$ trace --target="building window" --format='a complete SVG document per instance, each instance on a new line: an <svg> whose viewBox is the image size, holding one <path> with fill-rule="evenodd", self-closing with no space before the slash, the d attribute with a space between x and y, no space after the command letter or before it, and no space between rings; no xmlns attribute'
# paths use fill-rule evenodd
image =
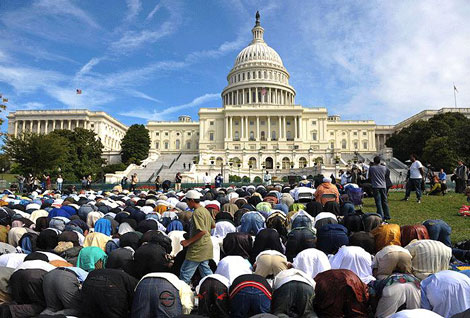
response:
<svg viewBox="0 0 470 318"><path fill-rule="evenodd" d="M286 121L286 125L289 126L290 126L291 122L290 121Z"/></svg>
<svg viewBox="0 0 470 318"><path fill-rule="evenodd" d="M261 131L261 137L260 137L262 141L265 141L266 140L265 133L264 131Z"/></svg>
<svg viewBox="0 0 470 318"><path fill-rule="evenodd" d="M239 122L237 121L235 121L235 126L238 126L239 124Z"/></svg>
<svg viewBox="0 0 470 318"><path fill-rule="evenodd" d="M333 149L334 147L334 142L331 142L330 144L330 148Z"/></svg>
<svg viewBox="0 0 470 318"><path fill-rule="evenodd" d="M213 126L214 125L214 121L210 121L210 125Z"/></svg>
<svg viewBox="0 0 470 318"><path fill-rule="evenodd" d="M242 80L245 80L245 73L243 73L242 76Z"/></svg>
<svg viewBox="0 0 470 318"><path fill-rule="evenodd" d="M334 132L330 132L330 136L334 136Z"/></svg>
<svg viewBox="0 0 470 318"><path fill-rule="evenodd" d="M176 149L179 150L180 148L180 140L176 140L175 145L176 145Z"/></svg>
<svg viewBox="0 0 470 318"><path fill-rule="evenodd" d="M256 92L253 91L252 94L252 103L256 103Z"/></svg>
<svg viewBox="0 0 470 318"><path fill-rule="evenodd" d="M234 140L239 141L239 132L237 131L235 131L234 136Z"/></svg>
<svg viewBox="0 0 470 318"><path fill-rule="evenodd" d="M179 133L175 134L178 136L181 134Z"/></svg>
<svg viewBox="0 0 470 318"><path fill-rule="evenodd" d="M363 131L362 135L365 136L367 135L367 132L365 131Z"/></svg>
<svg viewBox="0 0 470 318"><path fill-rule="evenodd" d="M277 140L276 135L276 131L272 131L271 137L272 135L272 140Z"/></svg>
<svg viewBox="0 0 470 318"><path fill-rule="evenodd" d="M313 132L312 135L312 140L316 141L317 139L317 132Z"/></svg>
<svg viewBox="0 0 470 318"><path fill-rule="evenodd" d="M261 71L258 71L258 78L261 78Z"/></svg>
<svg viewBox="0 0 470 318"><path fill-rule="evenodd" d="M210 132L209 136L209 140L212 141L214 140L214 133L212 132Z"/></svg>
<svg viewBox="0 0 470 318"><path fill-rule="evenodd" d="M354 142L354 149L357 149L358 147L358 143L356 142Z"/></svg>
<svg viewBox="0 0 470 318"><path fill-rule="evenodd" d="M251 79L250 76L251 78L250 73L251 72L248 72L247 75L248 80Z"/></svg>
<svg viewBox="0 0 470 318"><path fill-rule="evenodd" d="M317 121L316 123L316 120L312 120L312 125L316 125Z"/></svg>
<svg viewBox="0 0 470 318"><path fill-rule="evenodd" d="M288 130L286 136L287 134L287 140L293 140L291 137L291 132L289 131Z"/></svg>
<svg viewBox="0 0 470 318"><path fill-rule="evenodd" d="M238 81L240 81L240 74L238 74Z"/></svg>
<svg viewBox="0 0 470 318"><path fill-rule="evenodd" d="M368 144L367 141L364 141L363 144L363 149L367 149L368 148Z"/></svg>
<svg viewBox="0 0 470 318"><path fill-rule="evenodd" d="M254 132L252 131L250 131L250 141L254 141L255 140L254 136Z"/></svg>
<svg viewBox="0 0 470 318"><path fill-rule="evenodd" d="M199 132L197 132L197 136L199 136Z"/></svg>
<svg viewBox="0 0 470 318"><path fill-rule="evenodd" d="M263 120L261 121L260 122L261 125L265 125L265 121Z"/></svg>
<svg viewBox="0 0 470 318"><path fill-rule="evenodd" d="M159 132L156 132L156 136L159 136Z"/></svg>
<svg viewBox="0 0 470 318"><path fill-rule="evenodd" d="M188 132L187 135L190 136L191 136L191 132Z"/></svg>
<svg viewBox="0 0 470 318"><path fill-rule="evenodd" d="M347 141L343 139L342 142L342 149L346 149L347 147Z"/></svg>
<svg viewBox="0 0 470 318"><path fill-rule="evenodd" d="M166 142L164 144L165 149L167 150L169 148L169 144L170 143Z"/></svg>
<svg viewBox="0 0 470 318"><path fill-rule="evenodd" d="M191 147L191 143L188 141L186 144L186 148L189 150Z"/></svg>
<svg viewBox="0 0 470 318"><path fill-rule="evenodd" d="M249 122L252 127L254 125L254 121L251 121Z"/></svg>
<svg viewBox="0 0 470 318"><path fill-rule="evenodd" d="M353 135L356 136L357 136L357 131L353 132Z"/></svg>
<svg viewBox="0 0 470 318"><path fill-rule="evenodd" d="M346 134L346 132L342 132L342 135L345 136Z"/></svg>
<svg viewBox="0 0 470 318"><path fill-rule="evenodd" d="M156 142L155 144L155 148L158 149L159 149L159 142Z"/></svg>
<svg viewBox="0 0 470 318"><path fill-rule="evenodd" d="M167 132L165 132L165 136L168 136L170 134Z"/></svg>
<svg viewBox="0 0 470 318"><path fill-rule="evenodd" d="M237 145L235 146L234 147L235 150L239 150L240 147Z"/></svg>

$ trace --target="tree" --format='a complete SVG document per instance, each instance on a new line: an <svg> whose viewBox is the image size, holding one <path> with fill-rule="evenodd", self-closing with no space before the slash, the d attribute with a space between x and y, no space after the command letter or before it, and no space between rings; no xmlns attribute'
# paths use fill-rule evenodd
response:
<svg viewBox="0 0 470 318"><path fill-rule="evenodd" d="M29 133L25 133L16 137L11 135L6 135L4 140L3 151L10 159L18 163L17 171L23 174L41 175L45 173L50 174L57 170L57 167L64 165L67 159L67 154L69 143L67 139L59 136L45 135L40 135Z"/></svg>
<svg viewBox="0 0 470 318"><path fill-rule="evenodd" d="M150 148L150 138L148 129L143 125L135 124L130 126L121 142L121 161L127 164L134 163L140 164L141 161L147 158Z"/></svg>
<svg viewBox="0 0 470 318"><path fill-rule="evenodd" d="M10 169L10 165L11 167L10 161L7 155L5 154L1 154L0 152L0 171L8 172Z"/></svg>
<svg viewBox="0 0 470 318"><path fill-rule="evenodd" d="M394 156L403 161L409 159L409 154L415 154L436 169L443 168L448 172L452 171L458 159L470 164L470 132L470 119L459 113L448 112L431 117L428 121L418 121L394 134L386 142L387 146L393 148Z"/></svg>
<svg viewBox="0 0 470 318"><path fill-rule="evenodd" d="M66 138L69 144L67 148L67 161L60 167L63 175L66 180L75 181L79 180L84 176L92 175L94 179L100 178L102 174L102 168L106 161L101 157L103 146L101 142L93 131L81 128L76 128L72 131L68 130L55 130L48 135Z"/></svg>

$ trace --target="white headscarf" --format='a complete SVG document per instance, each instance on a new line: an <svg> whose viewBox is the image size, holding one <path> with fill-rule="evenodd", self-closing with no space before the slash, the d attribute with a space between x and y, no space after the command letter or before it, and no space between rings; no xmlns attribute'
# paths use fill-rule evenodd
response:
<svg viewBox="0 0 470 318"><path fill-rule="evenodd" d="M347 269L352 271L366 284L372 281L376 280L376 278L372 276L372 256L361 247L355 246L342 246L334 256L330 258L331 269Z"/></svg>
<svg viewBox="0 0 470 318"><path fill-rule="evenodd" d="M248 260L240 256L234 256L230 255L232 256L227 256L220 260L217 267L216 274L220 274L226 278L232 283L238 276L246 274L252 274L252 267Z"/></svg>
<svg viewBox="0 0 470 318"><path fill-rule="evenodd" d="M303 271L307 274L314 279L316 275L320 273L331 269L331 266L327 256L324 252L314 248L310 248L302 251L293 259L293 267Z"/></svg>

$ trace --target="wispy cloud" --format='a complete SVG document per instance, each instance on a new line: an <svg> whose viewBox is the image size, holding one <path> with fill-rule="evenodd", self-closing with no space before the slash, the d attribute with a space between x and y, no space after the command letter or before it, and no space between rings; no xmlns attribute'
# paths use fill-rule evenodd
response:
<svg viewBox="0 0 470 318"><path fill-rule="evenodd" d="M128 9L127 14L125 18L126 21L131 21L134 19L135 19L142 9L142 5L140 0L126 0L127 7Z"/></svg>
<svg viewBox="0 0 470 318"><path fill-rule="evenodd" d="M152 10L148 15L146 18L147 21L153 18L153 17L162 7L161 2L159 2Z"/></svg>
<svg viewBox="0 0 470 318"><path fill-rule="evenodd" d="M247 45L248 37L245 29L245 32L240 32L234 41L227 41L223 43L215 49L207 50L193 52L187 55L186 60L193 63L201 59L206 58L217 58L225 55L232 52L241 49L245 45Z"/></svg>
<svg viewBox="0 0 470 318"><path fill-rule="evenodd" d="M158 103L162 103L162 101L158 99L152 97L142 92L135 90L131 89L127 91L130 96L132 96L148 100Z"/></svg>
<svg viewBox="0 0 470 318"><path fill-rule="evenodd" d="M77 76L81 76L91 71L93 67L97 65L100 61L104 59L103 57L101 58L93 57L81 68L77 74Z"/></svg>
<svg viewBox="0 0 470 318"><path fill-rule="evenodd" d="M186 110L191 111L191 108L198 106L204 106L203 104L211 102L220 98L220 94L216 93L208 93L201 96L195 98L190 102L185 104L174 106L169 107L164 109L150 111L141 109L139 110L135 110L123 113L120 113L120 115L125 116L150 120L167 120L169 116L174 113L182 110Z"/></svg>

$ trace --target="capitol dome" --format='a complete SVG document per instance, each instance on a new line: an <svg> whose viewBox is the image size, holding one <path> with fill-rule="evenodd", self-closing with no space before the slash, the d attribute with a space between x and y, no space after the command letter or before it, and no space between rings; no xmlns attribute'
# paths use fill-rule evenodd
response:
<svg viewBox="0 0 470 318"><path fill-rule="evenodd" d="M260 24L260 16L257 11L256 18L256 24L252 30L253 36L253 41L237 55L234 65L227 77L228 84L222 92L223 105L265 104L284 105L294 104L295 92L294 88L290 86L288 81L290 76L283 64L281 57L274 49L267 45L263 38L264 30Z"/></svg>

